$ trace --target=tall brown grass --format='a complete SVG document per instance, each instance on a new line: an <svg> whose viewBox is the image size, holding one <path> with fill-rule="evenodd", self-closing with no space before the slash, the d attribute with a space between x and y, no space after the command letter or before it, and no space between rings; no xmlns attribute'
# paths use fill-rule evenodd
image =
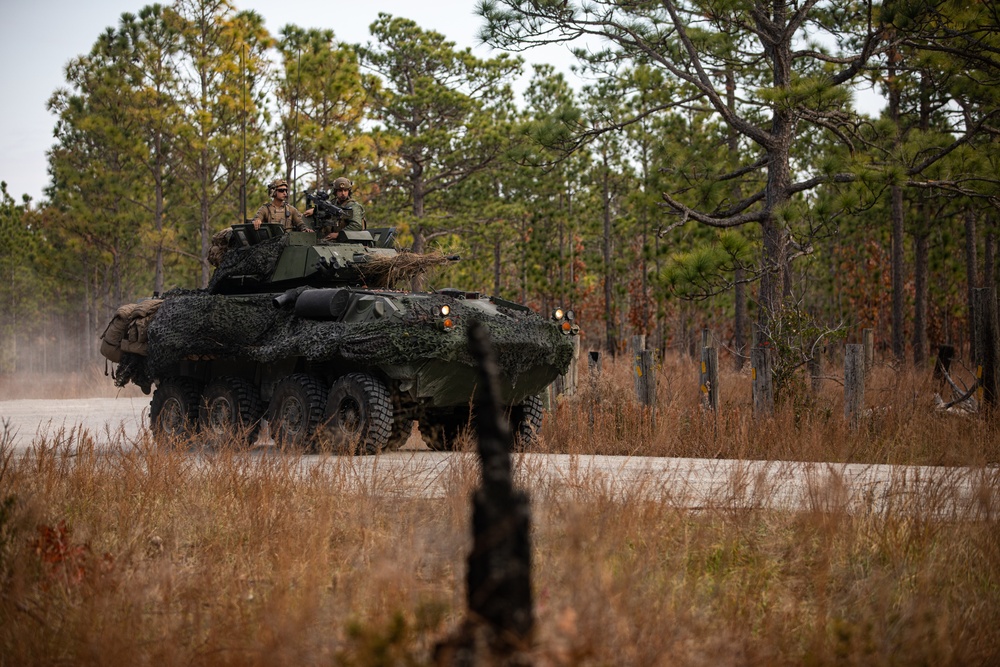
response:
<svg viewBox="0 0 1000 667"><path fill-rule="evenodd" d="M755 420L752 411L750 374L721 371L720 406L716 413L702 407L697 361L677 356L666 358L657 374L657 400L654 412L637 404L632 379L633 368L628 358L606 363L594 382L582 371L578 398L558 400L545 426L544 448L552 452L650 456L976 466L1000 462L1000 420L939 411L933 406L936 387L929 372L896 372L884 367L875 368L865 384L866 413L858 430L852 430L844 417L843 385L829 378L817 394L806 388L806 382L780 400L772 418Z"/></svg>
<svg viewBox="0 0 1000 667"><path fill-rule="evenodd" d="M814 489L825 500L804 511L765 511L719 498L696 511L681 509L642 486L610 489L603 477L581 473L568 487L529 481L534 503L534 586L538 625L532 657L538 665L987 665L1000 663L1000 529L996 504L998 484L996 430L988 420L937 415L925 409L921 380L875 375L868 396L873 413L857 433L845 428L835 389L806 405L784 404L772 421L753 422L734 376L717 418L699 408L694 371L678 364L663 370L655 430L632 401L629 368L610 364L599 384L592 425L588 396L560 402L543 427L541 449L559 452L911 463L961 463L979 470L987 510L974 518L941 520L934 504L949 496L947 487L928 497L903 499L879 511L853 512L828 487ZM463 613L464 558L469 547L469 496L478 472L471 454L455 454L441 473L442 496L418 499L393 492L404 484L395 471L351 458L310 459L268 451L193 453L183 447L159 447L146 436L99 443L85 431L37 439L30 451L15 451L7 438L0 448L0 665L429 665L434 643L457 624ZM527 459L519 459L520 479L536 480ZM944 475L941 487L961 482Z"/></svg>

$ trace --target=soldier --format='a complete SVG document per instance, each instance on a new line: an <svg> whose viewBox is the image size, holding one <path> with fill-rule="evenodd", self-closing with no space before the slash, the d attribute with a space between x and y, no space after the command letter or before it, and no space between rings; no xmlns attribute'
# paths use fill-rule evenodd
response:
<svg viewBox="0 0 1000 667"><path fill-rule="evenodd" d="M337 206L350 212L350 217L341 220L337 228L325 236L324 240L334 240L338 237L340 229L361 230L366 227L365 212L361 204L354 200L351 195L354 185L352 181L345 177L339 177L332 182L331 188L335 197Z"/></svg>
<svg viewBox="0 0 1000 667"><path fill-rule="evenodd" d="M268 194L272 197L272 201L264 204L258 209L252 222L255 229L259 229L262 223L281 223L286 231L311 231L303 221L303 215L287 202L288 194L288 183L283 179L277 179L268 184ZM312 209L305 211L306 217L312 213Z"/></svg>

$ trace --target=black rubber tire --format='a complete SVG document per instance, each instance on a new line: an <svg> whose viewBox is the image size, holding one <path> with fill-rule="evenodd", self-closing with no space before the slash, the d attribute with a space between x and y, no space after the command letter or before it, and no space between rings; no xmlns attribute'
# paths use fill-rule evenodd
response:
<svg viewBox="0 0 1000 667"><path fill-rule="evenodd" d="M320 378L304 373L298 373L289 376L278 382L274 389L268 409L268 419L272 436L276 445L280 448L290 448L302 450L314 450L316 432L323 420L328 390L325 384Z"/></svg>
<svg viewBox="0 0 1000 667"><path fill-rule="evenodd" d="M201 433L215 445L230 442L240 434L245 438L245 443L248 447L255 442L259 434L261 419L263 415L263 407L257 387L246 378L225 376L214 379L204 389L198 414Z"/></svg>
<svg viewBox="0 0 1000 667"><path fill-rule="evenodd" d="M538 437L541 429L543 414L543 404L540 396L535 395L527 397L520 405L511 407L510 420L511 432L515 439L515 448L529 449L538 445Z"/></svg>
<svg viewBox="0 0 1000 667"><path fill-rule="evenodd" d="M418 427L425 444L429 448L435 451L454 451L458 448L461 438L467 427L474 433L475 428L474 421L470 422L470 416L467 408L460 409L428 411L420 417Z"/></svg>
<svg viewBox="0 0 1000 667"><path fill-rule="evenodd" d="M179 377L170 377L159 382L153 394L150 405L150 427L155 437L186 437L197 431L199 406L201 393L200 383L191 378Z"/></svg>
<svg viewBox="0 0 1000 667"><path fill-rule="evenodd" d="M326 407L326 432L332 440L334 447L342 450L353 445L353 451L360 454L376 454L386 447L393 429L393 408L388 390L382 381L368 373L350 373L335 381L330 390Z"/></svg>

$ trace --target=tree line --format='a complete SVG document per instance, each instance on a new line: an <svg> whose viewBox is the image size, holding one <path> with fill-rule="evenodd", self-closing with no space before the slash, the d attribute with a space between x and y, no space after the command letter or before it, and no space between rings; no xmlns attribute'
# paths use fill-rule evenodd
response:
<svg viewBox="0 0 1000 667"><path fill-rule="evenodd" d="M276 176L288 179L300 210L304 191L346 174L376 226L397 226L402 244L417 252L439 248L464 260L428 278L420 289L459 285L548 309L558 305L575 310L588 346L616 353L637 333L658 349L694 349L703 326L712 328L740 363L753 337L776 345L788 370L806 364L830 340L873 327L891 359L924 364L934 344L968 344L972 288L996 285L1000 16L994 4L928 0L736 2L705 0L623 4L613 1L483 0L481 39L499 50L484 59L407 19L380 14L365 45L343 43L328 29L288 25L271 35L260 16L222 0L180 0L126 14L66 67L66 83L48 101L57 123L44 202L16 201L4 186L0 208L0 298L9 314L0 330L0 372L51 365L70 368L96 359L96 337L117 305L155 292L207 284L211 235L245 217L267 197L264 184ZM514 53L547 41L577 45L579 88L549 66L526 67ZM858 91L869 88L886 98L878 117L857 111Z"/></svg>

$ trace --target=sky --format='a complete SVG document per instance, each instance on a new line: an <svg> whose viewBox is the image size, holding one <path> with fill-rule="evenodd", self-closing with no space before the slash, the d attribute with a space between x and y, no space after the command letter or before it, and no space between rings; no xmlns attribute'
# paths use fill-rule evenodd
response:
<svg viewBox="0 0 1000 667"><path fill-rule="evenodd" d="M19 201L23 193L39 202L48 183L46 152L52 145L55 117L45 106L56 89L65 86L64 68L72 58L88 53L98 36L108 27L117 26L122 12L136 12L152 1L148 0L0 0L0 8L7 30L0 44L0 60L5 66L0 74L4 98L0 108L0 179L7 183L9 193ZM315 0L233 0L237 10L255 10L264 17L267 28L275 35L286 24L334 30L337 40L350 43L364 43L371 39L368 28L381 12L414 20L422 29L438 31L460 48L471 47L476 55L485 59L496 53L475 38L483 22L474 12L477 0L371 0L349 3L322 2ZM569 66L575 61L567 46L549 45L521 53L526 62L524 81L529 77L532 63L550 63L574 82ZM882 102L859 90L859 106L877 109Z"/></svg>
<svg viewBox="0 0 1000 667"><path fill-rule="evenodd" d="M48 182L46 151L54 144L53 131L56 118L45 108L55 89L65 86L64 69L70 60L89 51L99 35L108 27L117 26L122 12L137 12L151 0L1 0L0 7L7 29L0 43L0 60L5 66L0 73L0 82L5 93L0 109L0 179L7 183L9 192L18 201L24 193L39 201ZM276 36L282 26L291 23L302 27L333 29L337 40L350 43L364 43L371 39L368 28L381 12L414 20L422 29L438 31L460 48L472 47L475 54L483 59L496 53L475 38L483 20L474 14L476 0L371 0L349 3L309 0L233 0L237 10L254 10L263 16L268 30ZM573 58L566 47L550 46L523 54L527 63L549 62L568 75Z"/></svg>

